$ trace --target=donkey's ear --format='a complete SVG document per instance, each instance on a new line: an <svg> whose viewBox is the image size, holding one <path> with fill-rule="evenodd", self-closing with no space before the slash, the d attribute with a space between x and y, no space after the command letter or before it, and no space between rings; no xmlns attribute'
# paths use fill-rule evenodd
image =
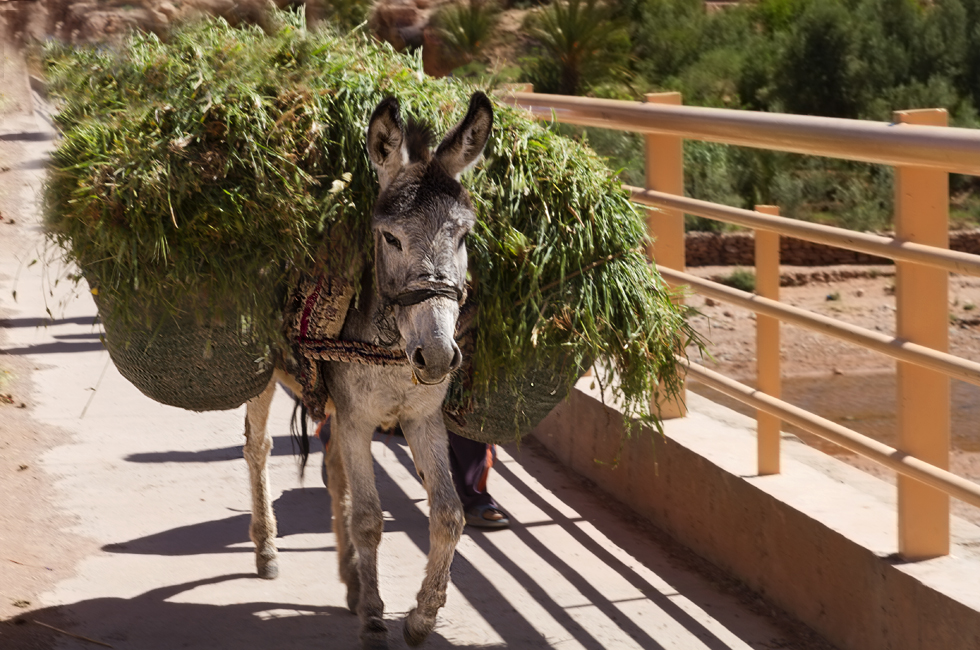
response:
<svg viewBox="0 0 980 650"><path fill-rule="evenodd" d="M387 97L377 106L370 119L367 134L367 147L369 158L379 177L379 181L382 189L396 176L400 168L407 163L407 152L404 147L404 127L401 119L398 100L393 97Z"/></svg>
<svg viewBox="0 0 980 650"><path fill-rule="evenodd" d="M488 140L493 125L493 110L491 102L484 93L477 91L471 97L468 112L461 122L451 130L437 148L434 158L439 161L447 172L458 180L459 176L477 162Z"/></svg>

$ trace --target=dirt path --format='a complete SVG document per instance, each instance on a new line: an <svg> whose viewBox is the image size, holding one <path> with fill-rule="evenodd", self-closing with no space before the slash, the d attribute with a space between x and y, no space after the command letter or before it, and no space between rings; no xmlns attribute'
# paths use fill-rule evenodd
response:
<svg viewBox="0 0 980 650"><path fill-rule="evenodd" d="M895 362L869 350L792 325L781 327L781 356L784 380L783 399L890 445L896 445L895 396ZM833 281L813 281L803 286L781 287L782 302L893 336L895 331L894 267L867 267L867 277ZM714 359L703 359L705 366L751 384L755 379L756 350L754 313L694 295L688 302L703 314L694 321L698 331L710 341L709 350ZM980 388L963 382L952 381L952 425L953 447L951 470L980 483ZM980 278L953 276L950 282L950 352L974 361L980 361ZM791 427L786 428L806 441L888 481L895 481L894 472ZM694 384L693 390L751 416L755 412L705 387ZM953 500L953 512L980 525L980 510ZM699 267L690 271L705 278L730 275L734 269L721 267ZM835 275L835 267L805 270L811 274ZM804 269L784 268L784 272L795 274Z"/></svg>
<svg viewBox="0 0 980 650"><path fill-rule="evenodd" d="M43 452L67 440L71 434L59 428L40 424L33 416L36 389L31 375L40 368L39 360L15 355L0 356L0 517L0 621L36 608L41 594L73 574L76 562L95 547L89 539L68 533L75 518L57 507L58 495L42 468ZM42 117L35 114L21 59L4 38L0 22L0 168L0 281L6 293L0 299L0 348L9 350L13 328L35 327L41 323L16 318L16 304L10 292L16 289L18 274L39 254L42 240L34 218L36 196L41 183L40 170L51 144L51 129ZM38 628L31 633L24 648L46 648L55 633Z"/></svg>

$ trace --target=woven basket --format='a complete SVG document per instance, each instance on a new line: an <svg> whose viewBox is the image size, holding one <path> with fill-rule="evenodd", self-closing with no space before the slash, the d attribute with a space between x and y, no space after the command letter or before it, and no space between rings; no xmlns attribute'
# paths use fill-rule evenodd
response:
<svg viewBox="0 0 980 650"><path fill-rule="evenodd" d="M472 363L477 328L478 308L474 299L464 308L459 321L460 334L457 338L464 360L463 368L453 376L454 385L450 389L450 397L444 405L444 419L447 429L466 438L492 444L502 444L518 440L532 431L560 403L567 397L570 386L569 378L578 378L591 362L580 367L566 359L555 367L550 364L528 361L516 391L500 376L495 388L482 399L454 399L473 385L473 368Z"/></svg>
<svg viewBox="0 0 980 650"><path fill-rule="evenodd" d="M150 319L156 326L141 328L121 324L105 317L113 311L106 308L104 299L96 298L105 330L105 343L111 358L120 373L145 395L158 402L194 411L232 410L263 391L270 382L274 367L269 344L249 339L243 331L238 318L231 318L227 324L200 324L193 315L177 318L166 315Z"/></svg>
<svg viewBox="0 0 980 650"><path fill-rule="evenodd" d="M576 378L583 372L582 368L570 367L558 372L548 366L529 363L520 382L519 391L513 391L502 381L497 383L497 389L490 392L485 400L475 400L472 409L463 416L444 411L444 418L447 429L464 437L484 443L501 444L515 441L530 433L568 394L568 375L573 374Z"/></svg>

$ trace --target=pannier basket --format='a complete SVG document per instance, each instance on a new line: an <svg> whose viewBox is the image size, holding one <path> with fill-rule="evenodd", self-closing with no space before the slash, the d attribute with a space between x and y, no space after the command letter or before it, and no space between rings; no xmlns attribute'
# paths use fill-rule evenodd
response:
<svg viewBox="0 0 980 650"><path fill-rule="evenodd" d="M270 383L274 367L271 344L252 339L240 317L229 317L223 322L201 323L192 309L179 318L163 313L146 321L155 325L137 326L119 323L105 316L113 311L106 308L105 298L95 297L105 330L105 344L118 371L145 395L160 403L195 411L204 411L233 409L261 393Z"/></svg>

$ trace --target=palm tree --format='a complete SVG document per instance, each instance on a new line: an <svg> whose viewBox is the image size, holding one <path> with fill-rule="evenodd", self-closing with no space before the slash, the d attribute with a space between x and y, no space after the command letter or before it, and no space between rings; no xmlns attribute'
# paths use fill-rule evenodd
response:
<svg viewBox="0 0 980 650"><path fill-rule="evenodd" d="M436 22L441 40L452 54L469 62L476 58L492 37L498 20L499 9L492 0L470 0L465 4L453 4L445 6L438 15Z"/></svg>
<svg viewBox="0 0 980 650"><path fill-rule="evenodd" d="M596 0L555 0L550 6L531 16L527 26L529 35L537 41L547 55L558 67L558 93L573 95L579 92L585 80L594 79L599 75L620 76L624 69L622 65L628 52L628 32L622 25L612 19L607 8Z"/></svg>

